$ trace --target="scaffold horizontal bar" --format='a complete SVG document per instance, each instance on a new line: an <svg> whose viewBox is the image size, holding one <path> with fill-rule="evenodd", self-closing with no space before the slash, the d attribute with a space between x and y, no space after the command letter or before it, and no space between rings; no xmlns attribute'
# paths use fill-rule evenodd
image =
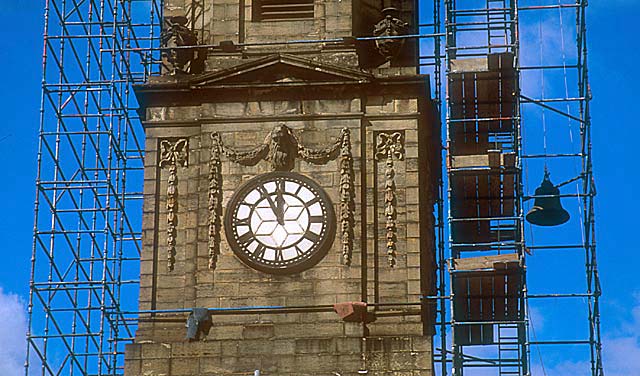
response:
<svg viewBox="0 0 640 376"><path fill-rule="evenodd" d="M508 25L513 24L516 22L513 20L504 20L500 19L501 20L478 21L462 22L457 22L449 23L446 25L451 26L455 26L457 27L462 26L485 25ZM501 28L496 28L496 30L504 30ZM485 30L487 29L483 29L481 30ZM461 30L464 31L466 30Z"/></svg>
<svg viewBox="0 0 640 376"><path fill-rule="evenodd" d="M588 194L580 193L573 193L569 194L547 195L536 195L522 196L524 201L536 198L553 198L558 197L562 198L571 197L590 197L594 195L593 193L586 193Z"/></svg>
<svg viewBox="0 0 640 376"><path fill-rule="evenodd" d="M449 119L448 122L451 123L457 123L478 122L501 121L512 121L520 118L518 117L492 117L488 118L463 118Z"/></svg>
<svg viewBox="0 0 640 376"><path fill-rule="evenodd" d="M75 312L96 311L101 311L105 309L113 309L117 307L113 306L113 307L103 305L87 306L85 305L81 307L69 308L51 308L47 310L50 312Z"/></svg>
<svg viewBox="0 0 640 376"><path fill-rule="evenodd" d="M585 155L581 153L552 153L548 154L523 154L521 157L525 159L545 158L549 158L570 157L584 157Z"/></svg>
<svg viewBox="0 0 640 376"><path fill-rule="evenodd" d="M583 101L586 99L583 97L569 97L565 98L550 98L536 99L536 103L546 103L565 102L576 102ZM532 102L525 100L520 103L528 104Z"/></svg>
<svg viewBox="0 0 640 376"><path fill-rule="evenodd" d="M117 284L117 285L124 284L136 284L139 282L134 280L112 281L100 281L62 281L40 282L35 282L31 285L41 291L45 291L51 288L55 289L64 286L64 288L70 288L67 286L82 286L86 288L94 288L90 286L105 286ZM116 259L110 258L112 259L105 259L105 261L119 261Z"/></svg>
<svg viewBox="0 0 640 376"><path fill-rule="evenodd" d="M507 220L515 221L523 218L521 216L517 216L501 217L497 216L495 217L468 217L462 218L450 217L450 221L453 222L458 222L479 221L509 221Z"/></svg>
<svg viewBox="0 0 640 376"><path fill-rule="evenodd" d="M106 230L88 230L68 229L54 230L56 229L52 230L38 231L35 232L36 235L61 235L82 234L104 234Z"/></svg>
<svg viewBox="0 0 640 376"><path fill-rule="evenodd" d="M583 249L587 246L583 245L540 245L536 246L527 246L525 247L531 250L543 250L564 249Z"/></svg>
<svg viewBox="0 0 640 376"><path fill-rule="evenodd" d="M481 57L486 57L488 53L488 51L484 51L480 52L472 52L458 53L456 54L456 58L460 58ZM491 49L493 50L497 49L497 48L493 46L489 46L483 49L487 50ZM496 52L506 52L506 48L505 50L499 51L493 51Z"/></svg>
<svg viewBox="0 0 640 376"><path fill-rule="evenodd" d="M571 69L580 68L580 65L575 64L572 64L568 65L552 65L530 66L520 66L519 69L522 70L535 70L556 69Z"/></svg>
<svg viewBox="0 0 640 376"><path fill-rule="evenodd" d="M44 339L49 338L47 339L56 338L69 338L73 337L78 338L90 337L95 336L100 334L100 332L87 332L83 333L68 333L58 334L36 335L30 335L29 338L34 339Z"/></svg>
<svg viewBox="0 0 640 376"><path fill-rule="evenodd" d="M522 325L526 323L526 320L522 319L524 320L498 320L476 321L452 321L451 323L454 328L457 325L467 325L500 324L520 324Z"/></svg>
<svg viewBox="0 0 640 376"><path fill-rule="evenodd" d="M527 298L537 299L540 298L577 298L592 297L596 294L590 293L569 293L561 294L563 293L560 293L556 294L527 294Z"/></svg>
<svg viewBox="0 0 640 376"><path fill-rule="evenodd" d="M495 48L513 48L517 45L513 44L500 44L498 45L490 45L468 46L451 46L447 47L447 50L473 50Z"/></svg>
<svg viewBox="0 0 640 376"><path fill-rule="evenodd" d="M553 5L546 5L532 6L528 6L518 7L519 12L520 11L539 10L550 10L566 8L578 8L584 6L581 4L557 4Z"/></svg>
<svg viewBox="0 0 640 376"><path fill-rule="evenodd" d="M585 123L585 121L579 118L572 115L566 113L548 105L547 105L539 100L530 98L526 96L520 94L520 98L524 100L523 103L529 102L532 103L536 104L542 107L564 116L581 123Z"/></svg>
<svg viewBox="0 0 640 376"><path fill-rule="evenodd" d="M113 27L120 28L125 27L130 28L143 27L160 26L160 23L132 23L121 21L107 20L109 21L65 21L61 23L67 26L101 26L106 29L110 29ZM140 39L137 36L136 39ZM137 0L133 0L134 2Z"/></svg>
<svg viewBox="0 0 640 376"><path fill-rule="evenodd" d="M512 248L521 244L520 242L514 242L503 242L481 243L459 243L451 242L451 246L454 247L497 247Z"/></svg>
<svg viewBox="0 0 640 376"><path fill-rule="evenodd" d="M476 8L472 9L453 9L448 12L455 15L467 16L478 15L485 16L490 15L497 14L501 15L506 14L512 9L510 8Z"/></svg>
<svg viewBox="0 0 640 376"><path fill-rule="evenodd" d="M532 345L589 345L593 343L593 341L585 340L549 340L545 341L530 341L529 344Z"/></svg>
<svg viewBox="0 0 640 376"><path fill-rule="evenodd" d="M512 358L508 359L502 358L478 358L474 359L462 360L464 367L471 368L486 368L509 367L521 367L522 362L520 358ZM512 373L505 373L503 370L500 375L509 375ZM521 372L518 371L517 373L513 373L513 375L521 375ZM482 363L471 363L473 362L484 362Z"/></svg>
<svg viewBox="0 0 640 376"><path fill-rule="evenodd" d="M54 35L48 34L50 35L44 36L45 40L56 40L79 39L107 39L111 40L113 37L113 35L105 34L70 34L58 35Z"/></svg>

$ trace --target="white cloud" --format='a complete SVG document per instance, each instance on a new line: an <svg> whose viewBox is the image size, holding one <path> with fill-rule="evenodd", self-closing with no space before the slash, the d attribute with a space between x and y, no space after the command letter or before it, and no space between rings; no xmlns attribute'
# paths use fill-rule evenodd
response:
<svg viewBox="0 0 640 376"><path fill-rule="evenodd" d="M543 367L539 364L534 364L531 369L531 374L535 376L564 376L568 375L575 376L591 376L590 366L588 362L577 362L565 361L554 365L550 367L548 366Z"/></svg>
<svg viewBox="0 0 640 376"><path fill-rule="evenodd" d="M545 324L545 320L544 313L539 308L533 307L528 307L528 313L530 324L534 329L535 331L540 332L544 331Z"/></svg>
<svg viewBox="0 0 640 376"><path fill-rule="evenodd" d="M603 339L603 356L606 376L640 375L640 292L636 292L633 296L634 301L630 313L630 319L619 324L615 331L610 334L606 334Z"/></svg>
<svg viewBox="0 0 640 376"><path fill-rule="evenodd" d="M630 319L619 322L604 334L602 339L603 353L603 365L606 376L621 376L640 375L640 293L635 293L632 308L628 311ZM537 354L532 349L532 376L562 376L566 375L577 376L591 376L591 365L589 360L573 361L562 361L552 364L544 363L544 369L540 363Z"/></svg>
<svg viewBox="0 0 640 376"><path fill-rule="evenodd" d="M605 8L605 7L610 10L613 9L619 12L622 10L614 8L621 6L628 6L632 7L636 9L638 8L638 4L637 0L609 0L605 2L597 1L589 2L588 10L594 13L598 10Z"/></svg>
<svg viewBox="0 0 640 376"><path fill-rule="evenodd" d="M605 374L608 376L617 376L640 375L640 334L640 322L636 322L635 333L629 333L626 337L606 338L603 341Z"/></svg>
<svg viewBox="0 0 640 376"><path fill-rule="evenodd" d="M25 336L27 327L26 320L26 313L24 305L18 295L7 293L6 294L0 286L0 350L0 375L13 376L24 375L24 364L26 348L26 341Z"/></svg>

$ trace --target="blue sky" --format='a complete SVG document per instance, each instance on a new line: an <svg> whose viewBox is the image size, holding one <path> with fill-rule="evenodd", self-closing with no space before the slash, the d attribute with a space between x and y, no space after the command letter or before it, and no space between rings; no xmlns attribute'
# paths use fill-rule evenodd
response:
<svg viewBox="0 0 640 376"><path fill-rule="evenodd" d="M600 271L604 293L601 303L606 372L610 376L640 374L640 300L640 282L637 271L640 264L640 252L633 236L638 230L637 219L640 208L639 190L640 178L632 163L637 159L640 125L636 115L639 95L635 90L640 83L636 67L640 57L637 28L637 17L640 13L640 2L633 0L591 1L589 9L589 49L591 86L594 97L592 104L594 160L598 191L597 204L597 234ZM0 93L3 116L0 125L0 139L2 176L0 191L3 200L0 230L5 245L0 264L0 374L9 376L21 374L26 304L27 300L33 225L34 189L41 75L42 33L42 2L34 0L0 0L0 14L4 15L0 28L0 65L5 77ZM574 373L575 365L571 359L548 364L547 374ZM550 330L555 326L552 318L540 318L539 331ZM554 275L548 279L550 290L562 284L562 276ZM536 173L532 173L532 180L537 180ZM563 180L565 176L558 176L556 180Z"/></svg>

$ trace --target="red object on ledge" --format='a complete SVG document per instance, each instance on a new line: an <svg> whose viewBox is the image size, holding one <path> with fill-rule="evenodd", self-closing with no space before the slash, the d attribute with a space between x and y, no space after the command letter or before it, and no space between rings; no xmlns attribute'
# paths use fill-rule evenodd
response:
<svg viewBox="0 0 640 376"><path fill-rule="evenodd" d="M343 321L348 322L364 322L366 323L375 321L375 317L373 313L367 312L367 303L363 302L341 302L333 305L334 310Z"/></svg>

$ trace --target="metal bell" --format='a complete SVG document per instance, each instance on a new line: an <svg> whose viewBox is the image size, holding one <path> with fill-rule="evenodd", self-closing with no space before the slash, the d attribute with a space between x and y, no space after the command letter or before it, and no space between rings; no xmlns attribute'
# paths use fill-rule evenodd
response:
<svg viewBox="0 0 640 376"><path fill-rule="evenodd" d="M541 185L535 191L535 196L545 196L535 198L534 205L526 215L526 220L533 224L541 226L556 226L567 222L571 215L562 207L559 194L560 194L559 188L553 185L549 178L549 173L545 170L545 175Z"/></svg>

